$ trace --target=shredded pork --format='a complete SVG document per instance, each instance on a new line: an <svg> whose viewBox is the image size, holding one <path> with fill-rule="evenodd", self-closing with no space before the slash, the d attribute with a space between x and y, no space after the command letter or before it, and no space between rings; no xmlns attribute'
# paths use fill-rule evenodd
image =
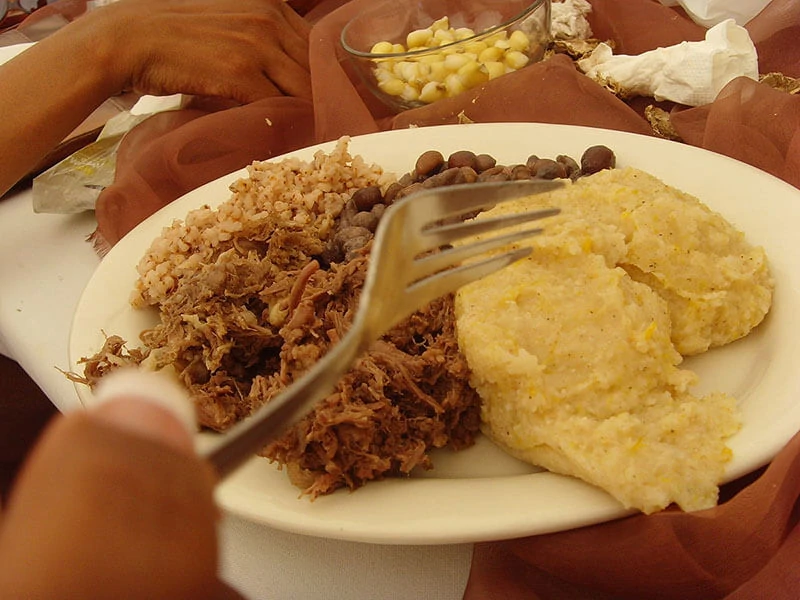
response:
<svg viewBox="0 0 800 600"><path fill-rule="evenodd" d="M333 262L323 259L336 231L336 222L355 190L381 184L382 173L349 156L342 144L330 155L318 155L311 164L297 162L256 165L247 182L239 182L230 201L216 210L205 207L162 232L140 264L140 280L133 298L134 306L156 306L161 323L141 334L142 347L128 351L119 336L110 336L98 354L86 359L82 381L90 385L113 368L134 362L155 369L173 368L195 400L201 426L222 432L283 390L325 354L345 333L353 319L366 273L370 242L354 253L350 243L347 260ZM391 330L340 381L337 387L313 412L260 453L285 467L292 481L313 498L343 487L354 489L371 480L410 474L416 468L431 469L430 450L447 446L458 449L471 445L479 430L480 408L477 393L469 386L467 364L458 349L452 296L438 299Z"/></svg>

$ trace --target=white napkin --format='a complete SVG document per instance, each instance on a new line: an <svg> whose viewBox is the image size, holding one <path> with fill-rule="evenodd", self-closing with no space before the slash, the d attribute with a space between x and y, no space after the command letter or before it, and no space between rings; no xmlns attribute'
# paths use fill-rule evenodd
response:
<svg viewBox="0 0 800 600"><path fill-rule="evenodd" d="M758 76L758 63L756 49L746 30L730 19L713 27L706 32L705 41L685 42L669 47L656 49L636 56L620 55L614 56L611 47L601 43L590 56L577 62L580 69L588 76L625 97L642 96L651 96L658 100L668 100L690 106L699 106L712 102L722 88L734 78L744 76L756 80Z"/></svg>
<svg viewBox="0 0 800 600"><path fill-rule="evenodd" d="M0 46L0 65L4 64L24 51L33 46L35 42L27 42L5 46Z"/></svg>
<svg viewBox="0 0 800 600"><path fill-rule="evenodd" d="M182 108L189 97L182 94L174 94L167 96L156 96L146 95L142 96L130 110L130 113L135 116L149 115L164 111L175 110Z"/></svg>
<svg viewBox="0 0 800 600"><path fill-rule="evenodd" d="M580 40L592 38L592 31L587 16L591 13L592 7L588 0L563 0L563 2L555 2L551 4L551 36L557 40Z"/></svg>
<svg viewBox="0 0 800 600"><path fill-rule="evenodd" d="M745 25L768 5L771 0L659 0L663 5L670 6L680 5L695 22L706 27L711 27L732 17L738 25Z"/></svg>

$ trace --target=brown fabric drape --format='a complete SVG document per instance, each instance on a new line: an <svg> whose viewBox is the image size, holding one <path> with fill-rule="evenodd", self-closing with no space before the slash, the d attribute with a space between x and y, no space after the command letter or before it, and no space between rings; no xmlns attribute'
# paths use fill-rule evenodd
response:
<svg viewBox="0 0 800 600"><path fill-rule="evenodd" d="M290 99L267 100L250 106L220 111L192 111L148 120L122 146L116 183L99 196L98 207L98 235L111 245L145 217L190 189L249 163L255 159L265 159L313 143L389 129L458 122L459 113L476 122L519 121L577 124L650 134L652 130L642 115L643 99L626 104L577 72L567 58L559 55L455 98L395 115L380 104L353 75L339 45L340 28L370 0L326 0L307 16L316 23L312 33L310 52L314 106ZM795 185L800 185L800 144L795 138L800 111L800 99L746 79L732 82L711 105L697 108L673 107L673 122L685 142L731 156L755 165ZM598 38L612 40L618 53L636 54L661 46L702 39L705 31L681 12L652 0L593 0L592 26ZM775 0L748 25L759 52L761 72L779 71L790 76L800 76L800 10L792 0ZM133 150L142 147L141 138L147 139L147 152ZM214 147L214 151L198 150L202 146Z"/></svg>
<svg viewBox="0 0 800 600"><path fill-rule="evenodd" d="M625 103L580 74L565 56L557 56L455 98L396 115L387 111L352 77L338 41L342 24L373 0L331 1L313 10L309 17L316 21L311 40L313 103L287 98L273 99L242 107L213 112L194 110L158 116L142 124L122 145L116 182L100 196L97 211L99 234L111 245L151 213L190 189L258 159L265 159L312 143L388 129L458 123L460 113L475 122L528 121L586 125L653 135L641 111L647 99ZM779 600L800 597L800 530L796 525L800 508L800 437L794 439L764 473L725 487L725 500L717 508L692 514L668 511L560 533L477 546L466 596L467 600L506 599L658 599L770 598ZM673 124L686 143L738 158L800 187L800 98L741 77L728 85L711 105L695 108L671 106ZM679 11L652 0L593 0L592 24L598 37L613 40L618 53L636 54L661 46L702 39L705 31ZM800 76L800 2L775 0L747 26L759 51L761 71Z"/></svg>

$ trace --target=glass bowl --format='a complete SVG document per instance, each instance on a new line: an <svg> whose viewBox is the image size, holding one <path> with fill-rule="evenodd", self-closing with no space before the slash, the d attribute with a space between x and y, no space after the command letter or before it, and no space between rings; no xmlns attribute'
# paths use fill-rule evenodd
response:
<svg viewBox="0 0 800 600"><path fill-rule="evenodd" d="M457 94L541 60L550 40L550 0L392 0L382 0L353 18L342 30L341 43L359 75L374 94L387 105L396 111L419 107Z"/></svg>

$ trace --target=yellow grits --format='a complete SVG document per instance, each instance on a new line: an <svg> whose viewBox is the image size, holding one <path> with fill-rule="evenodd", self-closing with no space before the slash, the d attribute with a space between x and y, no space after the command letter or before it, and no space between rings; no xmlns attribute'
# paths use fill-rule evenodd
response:
<svg viewBox="0 0 800 600"><path fill-rule="evenodd" d="M725 441L741 426L735 399L720 392L697 398L690 390L696 374L679 367L683 354L695 354L744 336L763 319L770 308L773 284L764 251L747 243L743 235L697 200L634 168L599 172L553 193L502 205L480 217L556 205L563 213L544 222L545 233L527 242L536 247L531 256L460 290L455 301L459 343L472 371L471 382L483 399L484 432L511 454L556 472L572 475L603 488L627 506L651 513L674 503L689 511L715 505L719 484L731 455Z"/></svg>

